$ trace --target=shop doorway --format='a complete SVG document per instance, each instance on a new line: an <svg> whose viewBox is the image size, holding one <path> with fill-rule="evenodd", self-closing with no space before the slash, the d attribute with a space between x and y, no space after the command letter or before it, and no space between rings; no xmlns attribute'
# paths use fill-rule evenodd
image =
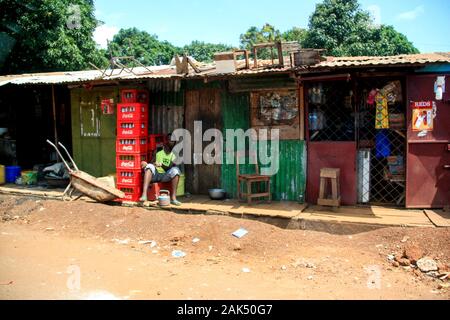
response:
<svg viewBox="0 0 450 320"><path fill-rule="evenodd" d="M405 80L401 78L389 78L374 77L370 78L358 78L352 80L312 82L307 83L307 120L308 162L307 197L309 203L317 203L320 185L320 168L339 168L341 172L341 192L342 204L347 205L361 204L366 205L390 205L405 206L406 172L406 111Z"/></svg>
<svg viewBox="0 0 450 320"><path fill-rule="evenodd" d="M406 103L404 79L382 78L375 78L359 78L355 81L357 113L356 121L357 149L357 192L359 204L372 204L405 206L406 172Z"/></svg>
<svg viewBox="0 0 450 320"><path fill-rule="evenodd" d="M325 168L339 168L341 172L340 182L342 205L355 205L357 200L356 179L356 152L357 148L355 126L355 116L356 112L353 100L352 82L344 80L340 81L309 82L306 87L307 91L306 105L308 118L306 122L307 130L308 152L307 201L313 204L317 203L320 186L320 169Z"/></svg>

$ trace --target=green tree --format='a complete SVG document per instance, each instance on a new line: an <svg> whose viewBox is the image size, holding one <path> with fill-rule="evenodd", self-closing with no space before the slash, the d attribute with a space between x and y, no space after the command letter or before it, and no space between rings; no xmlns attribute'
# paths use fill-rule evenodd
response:
<svg viewBox="0 0 450 320"><path fill-rule="evenodd" d="M93 39L93 33L99 23L94 17L94 5L92 0L30 0L25 2L18 0L0 0L0 35L1 46L5 48L4 43L7 49L2 51L3 63L0 67L2 73L11 73L78 70L89 68L89 62L102 66L106 61L99 51Z"/></svg>
<svg viewBox="0 0 450 320"><path fill-rule="evenodd" d="M282 39L280 31L270 24L266 23L262 28L258 28L254 26L250 27L245 33L240 35L240 41L241 47L250 50L255 44L262 43L278 41ZM258 57L263 59L267 59L271 57L270 49L262 49L258 51Z"/></svg>
<svg viewBox="0 0 450 320"><path fill-rule="evenodd" d="M419 53L419 50L415 48L413 44L409 41L405 35L396 31L393 26L382 25L378 28L374 28L369 31L368 42L366 43L354 43L349 45L347 51L349 55L354 56L360 55L375 56L381 56L405 54Z"/></svg>
<svg viewBox="0 0 450 320"><path fill-rule="evenodd" d="M245 33L240 35L240 43L243 48L250 50L253 45L258 43L273 42L281 39L281 35L280 31L270 24L266 23L262 28L258 28L254 26L250 27Z"/></svg>
<svg viewBox="0 0 450 320"><path fill-rule="evenodd" d="M189 44L184 46L182 50L184 54L185 53L193 57L198 61L205 62L210 62L214 60L214 54L218 52L223 52L235 49L231 46L223 44L215 44L207 43L200 41L193 41Z"/></svg>
<svg viewBox="0 0 450 320"><path fill-rule="evenodd" d="M136 28L130 28L128 29L122 29L114 36L112 41L108 44L108 55L109 51L114 56L134 56L136 60L146 66L157 65L169 64L175 53L177 53L181 50L166 41L159 41L157 35L152 35L144 31L139 30Z"/></svg>
<svg viewBox="0 0 450 320"><path fill-rule="evenodd" d="M373 25L373 20L369 13L361 9L360 5L357 0L325 0L321 3L316 5L316 8L309 21L309 29L304 42L304 47L325 49L328 55L338 56L379 55L389 55L398 54L417 53L418 51L408 39L402 34L398 32L391 26L383 26L377 27Z"/></svg>
<svg viewBox="0 0 450 320"><path fill-rule="evenodd" d="M302 46L306 38L307 34L308 31L305 29L297 27L293 27L293 28L282 33L281 38L286 41L298 41Z"/></svg>

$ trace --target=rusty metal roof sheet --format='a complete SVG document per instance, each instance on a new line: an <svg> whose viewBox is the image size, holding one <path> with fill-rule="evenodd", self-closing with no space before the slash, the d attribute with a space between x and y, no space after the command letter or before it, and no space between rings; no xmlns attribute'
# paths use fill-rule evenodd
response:
<svg viewBox="0 0 450 320"><path fill-rule="evenodd" d="M154 78L158 79L163 78L168 78L176 75L176 71L174 67L166 65L167 66L154 66L146 68L140 67L133 68L133 73L118 69L108 71L106 76L102 78L102 72L95 70L63 72L40 73L30 74L12 75L0 76L0 86L8 84L24 85L27 84L64 84L85 82L98 80L101 81L116 80L143 79Z"/></svg>
<svg viewBox="0 0 450 320"><path fill-rule="evenodd" d="M218 77L225 76L227 77L292 72L296 71L304 73L311 72L318 70L336 69L353 67L358 68L374 66L407 65L422 65L438 63L450 63L450 52L436 53L405 55L379 57L327 57L327 60L315 65L291 68L288 57L283 68L271 66L272 60L262 60L257 62L261 67L254 69L244 69L231 73L223 74L216 72L215 63L207 64L203 64L200 68L201 72L197 73L193 72L187 75L177 75L175 66L169 65L147 67L149 68L138 67L134 68L134 74L120 69L113 70L111 75L103 77L101 72L97 70L43 73L0 76L0 86L8 84L24 85L27 84L62 84L79 83L95 81L133 80L156 79L171 79L176 78L180 79ZM241 60L238 64L243 64Z"/></svg>
<svg viewBox="0 0 450 320"><path fill-rule="evenodd" d="M386 56L376 56L368 57L370 56L348 57L327 57L327 60L313 66L309 66L306 70L311 69L332 68L351 67L382 66L397 65L405 65L441 63L450 63L450 52L443 53L412 54L408 55Z"/></svg>

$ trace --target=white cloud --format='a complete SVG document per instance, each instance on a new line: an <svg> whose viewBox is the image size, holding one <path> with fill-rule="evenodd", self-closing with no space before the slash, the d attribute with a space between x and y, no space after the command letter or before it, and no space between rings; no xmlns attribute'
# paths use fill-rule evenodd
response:
<svg viewBox="0 0 450 320"><path fill-rule="evenodd" d="M370 5L367 9L370 13L374 20L373 22L376 27L379 27L381 24L381 8L377 5Z"/></svg>
<svg viewBox="0 0 450 320"><path fill-rule="evenodd" d="M113 36L118 33L119 30L120 29L114 26L100 25L102 26L97 27L95 31L94 32L94 39L97 44L102 48L106 48L107 46L107 42L108 40L112 40Z"/></svg>
<svg viewBox="0 0 450 320"><path fill-rule="evenodd" d="M417 7L413 10L403 12L398 15L397 14L397 19L404 20L414 20L419 16L424 13L424 5L423 7L422 5Z"/></svg>

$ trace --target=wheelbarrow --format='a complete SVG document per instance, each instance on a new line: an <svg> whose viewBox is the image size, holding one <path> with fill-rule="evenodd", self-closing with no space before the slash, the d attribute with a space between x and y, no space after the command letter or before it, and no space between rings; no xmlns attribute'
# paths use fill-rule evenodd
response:
<svg viewBox="0 0 450 320"><path fill-rule="evenodd" d="M58 149L58 147L47 139L47 143L54 147L70 174L70 183L65 190L63 194L63 200L76 201L84 195L98 202L106 202L125 197L125 193L101 182L96 178L84 172L79 170L76 164L63 144L59 142L58 145L63 148L71 162L73 170L68 164ZM82 194L73 199L73 193L76 190Z"/></svg>

